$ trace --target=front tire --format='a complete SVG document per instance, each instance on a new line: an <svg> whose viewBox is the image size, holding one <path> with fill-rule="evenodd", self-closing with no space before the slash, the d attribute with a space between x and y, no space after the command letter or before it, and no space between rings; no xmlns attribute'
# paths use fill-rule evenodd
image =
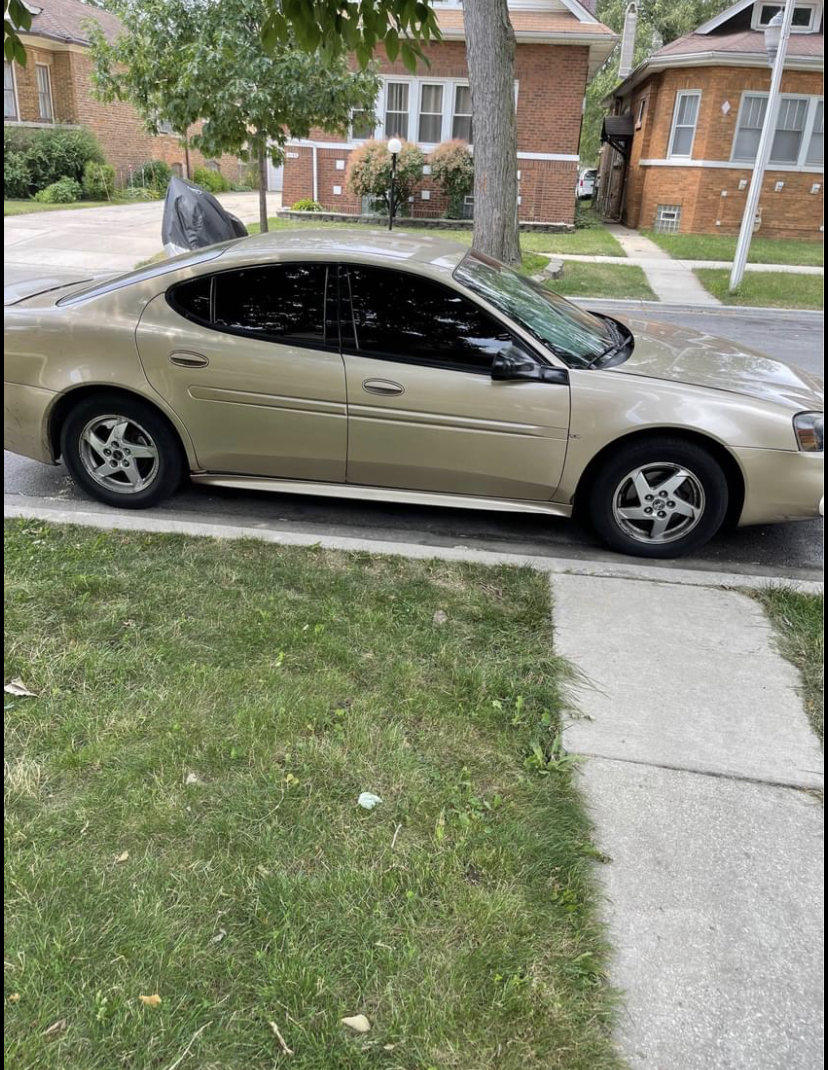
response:
<svg viewBox="0 0 828 1070"><path fill-rule="evenodd" d="M88 495L108 505L125 508L150 508L173 494L181 482L184 472L183 452L174 431L156 409L139 399L111 393L102 393L80 401L65 420L61 433L61 453L70 474Z"/></svg>
<svg viewBox="0 0 828 1070"><path fill-rule="evenodd" d="M665 436L632 443L622 447L603 467L592 484L589 506L592 523L599 536L613 549L621 553L655 559L664 559L685 556L701 548L718 532L727 514L729 495L727 479L720 465L706 449L693 443Z"/></svg>

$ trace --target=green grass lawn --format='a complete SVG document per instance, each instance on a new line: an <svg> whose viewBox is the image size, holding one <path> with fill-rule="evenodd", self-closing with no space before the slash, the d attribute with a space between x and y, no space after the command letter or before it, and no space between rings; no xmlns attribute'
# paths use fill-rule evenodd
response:
<svg viewBox="0 0 828 1070"><path fill-rule="evenodd" d="M298 1070L603 1070L620 1066L609 1040L612 1009L592 880L596 851L558 734L562 666L551 652L550 602L546 578L527 570L387 559L323 551L8 522L5 529L6 681L20 677L38 698L5 698L5 1046L7 1066L43 1070L167 1070L174 1065L227 1070L289 1066ZM361 1037L340 1024L341 1017L366 1014L373 1028ZM364 790L385 800L370 813L356 804ZM283 1057L271 1021L295 1054Z"/></svg>
<svg viewBox="0 0 828 1070"><path fill-rule="evenodd" d="M111 206L115 204L132 202L104 201L83 201L64 204L45 204L30 200L4 200L4 216L8 216L62 210L70 210L88 208Z"/></svg>
<svg viewBox="0 0 828 1070"><path fill-rule="evenodd" d="M696 275L708 291L725 304L761 307L773 307L803 309L823 309L823 276L794 274L779 272L746 272L738 289L731 293L729 289L729 269L695 269Z"/></svg>
<svg viewBox="0 0 828 1070"><path fill-rule="evenodd" d="M644 230L646 236L677 259L733 261L737 241L736 236L696 234L667 234ZM753 237L751 244L748 260L753 263L817 266L824 264L823 245L820 241L781 240Z"/></svg>
<svg viewBox="0 0 828 1070"><path fill-rule="evenodd" d="M802 676L805 707L814 730L822 741L824 737L824 599L822 595L804 594L785 587L774 587L755 592L755 596L763 605L779 633L782 653L797 666Z"/></svg>
<svg viewBox="0 0 828 1070"><path fill-rule="evenodd" d="M566 296L656 300L656 296L650 287L642 269L635 265L628 265L585 263L576 261L566 261L562 278L550 281L546 286L556 292Z"/></svg>

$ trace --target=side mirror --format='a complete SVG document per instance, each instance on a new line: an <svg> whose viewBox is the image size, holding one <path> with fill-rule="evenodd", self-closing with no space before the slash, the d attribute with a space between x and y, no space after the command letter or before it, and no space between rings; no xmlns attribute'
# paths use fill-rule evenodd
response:
<svg viewBox="0 0 828 1070"><path fill-rule="evenodd" d="M566 370L542 365L534 361L522 350L516 346L512 346L497 354L492 362L491 379L497 381L529 381L565 384L570 380Z"/></svg>

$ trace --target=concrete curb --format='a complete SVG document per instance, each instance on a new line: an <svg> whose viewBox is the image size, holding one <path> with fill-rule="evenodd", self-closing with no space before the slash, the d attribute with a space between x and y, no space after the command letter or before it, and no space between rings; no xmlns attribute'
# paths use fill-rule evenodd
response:
<svg viewBox="0 0 828 1070"><path fill-rule="evenodd" d="M528 567L550 575L567 574L713 588L719 587L760 589L771 585L783 585L805 593L823 593L823 584L817 581L790 579L772 575L758 575L629 564L625 562L596 562L479 550L462 547L445 547L340 536L327 536L281 531L261 527L175 520L146 513L123 513L113 510L104 512L53 505L35 505L4 502L4 516L8 519L27 519L111 530L177 534L222 539L253 539L278 545L322 548L350 552L362 552L415 559L436 559L490 565L508 565Z"/></svg>
<svg viewBox="0 0 828 1070"><path fill-rule="evenodd" d="M801 315L810 318L824 318L824 310L792 309L758 306L705 305L688 303L676 304L665 302L628 299L620 300L601 298L592 298L578 297L570 299L576 304L586 307L612 307L622 309L636 309L644 311L653 311L712 314L731 313L762 316Z"/></svg>

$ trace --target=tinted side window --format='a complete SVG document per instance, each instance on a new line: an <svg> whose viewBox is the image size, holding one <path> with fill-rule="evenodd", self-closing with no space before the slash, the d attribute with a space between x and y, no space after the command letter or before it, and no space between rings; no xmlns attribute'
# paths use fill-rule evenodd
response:
<svg viewBox="0 0 828 1070"><path fill-rule="evenodd" d="M211 276L202 276L179 285L172 291L170 299L174 308L185 316L209 323L211 314L210 306L211 300Z"/></svg>
<svg viewBox="0 0 828 1070"><path fill-rule="evenodd" d="M350 273L354 324L358 351L367 355L420 363L431 363L488 372L496 354L513 345L513 338L508 331L476 305L452 289L408 273L352 266Z"/></svg>
<svg viewBox="0 0 828 1070"><path fill-rule="evenodd" d="M325 340L325 293L327 269L325 265L309 264L288 264L249 268L217 274L215 280L213 326L219 330L237 331L275 341L285 340L300 343L323 344Z"/></svg>

